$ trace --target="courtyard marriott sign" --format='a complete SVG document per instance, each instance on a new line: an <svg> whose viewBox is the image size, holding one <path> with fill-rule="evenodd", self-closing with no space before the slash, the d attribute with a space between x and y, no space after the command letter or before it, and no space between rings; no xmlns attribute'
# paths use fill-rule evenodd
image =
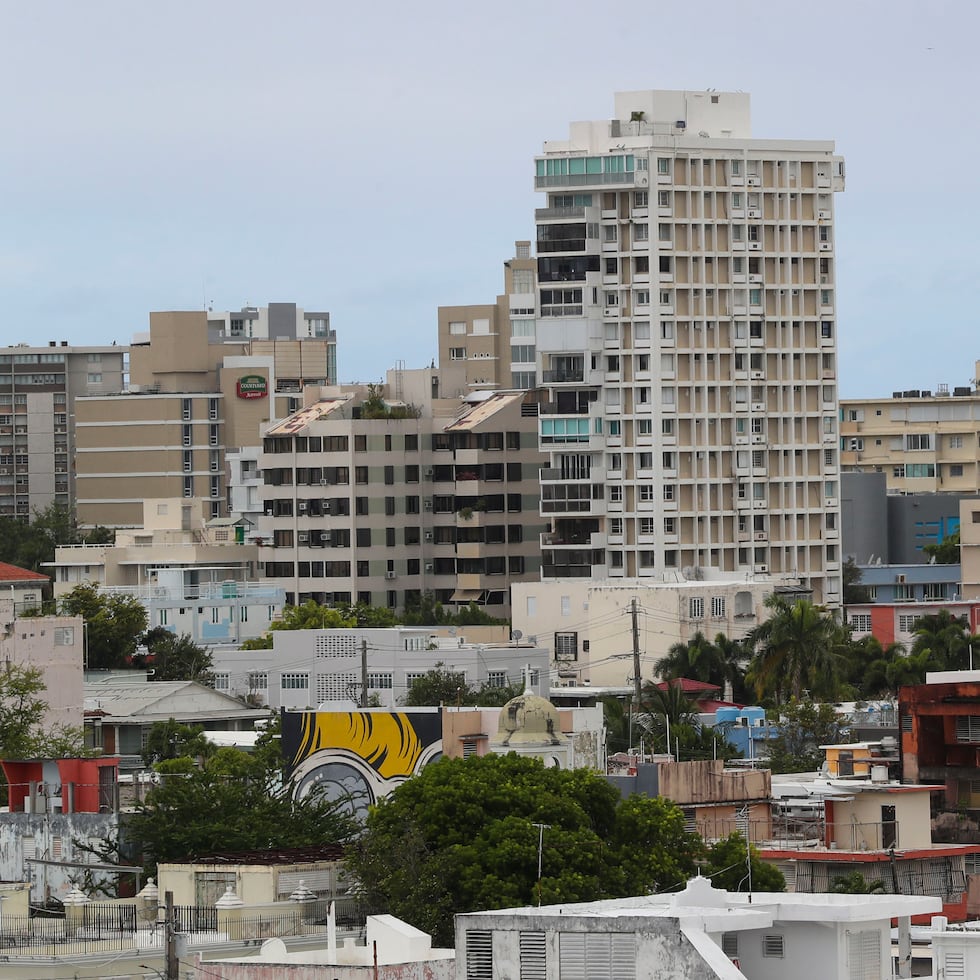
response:
<svg viewBox="0 0 980 980"><path fill-rule="evenodd" d="M247 375L238 379L237 384L237 397L241 399L259 399L267 397L268 391L268 383L266 378L260 375Z"/></svg>

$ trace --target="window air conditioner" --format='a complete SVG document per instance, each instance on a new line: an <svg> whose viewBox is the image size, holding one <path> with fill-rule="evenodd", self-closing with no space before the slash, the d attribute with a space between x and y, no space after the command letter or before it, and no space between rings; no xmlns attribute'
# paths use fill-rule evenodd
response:
<svg viewBox="0 0 980 980"><path fill-rule="evenodd" d="M396 573L393 571L386 571L385 576L386 580L394 580L396 577Z"/></svg>

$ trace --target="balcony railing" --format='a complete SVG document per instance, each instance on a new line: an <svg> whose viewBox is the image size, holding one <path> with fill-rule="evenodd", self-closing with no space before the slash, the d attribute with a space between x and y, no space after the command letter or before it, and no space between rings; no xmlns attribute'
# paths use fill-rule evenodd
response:
<svg viewBox="0 0 980 980"><path fill-rule="evenodd" d="M548 220L581 218L585 218L585 208L582 206L564 207L540 208L535 210L535 220Z"/></svg>
<svg viewBox="0 0 980 980"><path fill-rule="evenodd" d="M547 371L542 371L542 380L544 384L577 383L582 383L584 380L584 367L577 369L566 369Z"/></svg>

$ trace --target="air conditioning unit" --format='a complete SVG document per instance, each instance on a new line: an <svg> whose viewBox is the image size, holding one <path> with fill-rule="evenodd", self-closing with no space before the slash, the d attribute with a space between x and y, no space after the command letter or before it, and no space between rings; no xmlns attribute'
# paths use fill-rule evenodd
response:
<svg viewBox="0 0 980 980"><path fill-rule="evenodd" d="M424 472L425 477L432 478L434 472L432 467L427 467Z"/></svg>
<svg viewBox="0 0 980 980"><path fill-rule="evenodd" d="M300 499L297 504L298 511L301 513L307 511L307 502Z"/></svg>
<svg viewBox="0 0 980 980"><path fill-rule="evenodd" d="M748 250L755 251L760 251L762 248L762 243L750 241L748 244Z"/></svg>
<svg viewBox="0 0 980 980"><path fill-rule="evenodd" d="M319 482L320 487L321 486L327 486L329 485L329 481L325 478L321 478Z"/></svg>
<svg viewBox="0 0 980 980"><path fill-rule="evenodd" d="M754 565L754 571L757 573L768 573L768 565L764 564Z"/></svg>
<svg viewBox="0 0 980 980"><path fill-rule="evenodd" d="M761 210L751 208L747 209L746 216L749 218L761 218Z"/></svg>
<svg viewBox="0 0 980 980"><path fill-rule="evenodd" d="M424 500L424 509L427 511L432 511L433 507L433 502L429 499Z"/></svg>
<svg viewBox="0 0 980 980"><path fill-rule="evenodd" d="M432 542L433 538L433 531L425 531L424 534L424 540Z"/></svg>
<svg viewBox="0 0 980 980"><path fill-rule="evenodd" d="M309 541L309 533L306 531L299 531L297 537L299 545L307 544Z"/></svg>
<svg viewBox="0 0 980 980"><path fill-rule="evenodd" d="M766 533L762 531L758 531L760 532L755 532L755 540L760 541L764 541L766 538Z"/></svg>
<svg viewBox="0 0 980 980"><path fill-rule="evenodd" d="M765 376L764 371L758 370L752 372L752 379L764 379Z"/></svg>
<svg viewBox="0 0 980 980"><path fill-rule="evenodd" d="M896 574L896 584L905 584L906 580L906 574Z"/></svg>
<svg viewBox="0 0 980 980"><path fill-rule="evenodd" d="M386 580L394 580L396 577L396 573L393 571L386 571L385 576Z"/></svg>
<svg viewBox="0 0 980 980"><path fill-rule="evenodd" d="M424 567L426 573L431 573L434 567L433 563L427 562Z"/></svg>

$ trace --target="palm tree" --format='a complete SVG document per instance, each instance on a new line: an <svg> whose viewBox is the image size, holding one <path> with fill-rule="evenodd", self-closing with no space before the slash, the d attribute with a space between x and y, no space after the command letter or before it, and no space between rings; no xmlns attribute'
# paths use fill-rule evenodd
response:
<svg viewBox="0 0 980 980"><path fill-rule="evenodd" d="M915 639L912 648L912 654L918 654L928 650L935 665L934 669L963 669L968 667L972 645L966 617L956 617L945 609L940 609L937 613L921 617L914 622Z"/></svg>
<svg viewBox="0 0 980 980"><path fill-rule="evenodd" d="M714 645L718 651L723 673L723 679L731 685L731 697L737 701L743 701L747 699L747 690L745 680L745 670L751 654L749 649L743 640L731 638L720 632L715 636Z"/></svg>
<svg viewBox="0 0 980 980"><path fill-rule="evenodd" d="M695 705L684 693L680 684L668 682L662 686L648 681L643 686L641 693L641 713L636 716L637 723L657 738L664 738L666 743L667 732L683 726L696 727L699 722Z"/></svg>
<svg viewBox="0 0 980 980"><path fill-rule="evenodd" d="M754 684L759 698L771 693L778 700L786 693L799 701L804 689L830 696L836 692L845 647L848 635L838 622L822 608L803 598L791 603L784 596L774 593L766 598L765 606L772 611L770 617L750 633L750 641L758 650L750 665L748 677Z"/></svg>
<svg viewBox="0 0 980 980"><path fill-rule="evenodd" d="M654 672L664 680L683 678L722 685L724 681L724 665L720 649L698 630L687 643L679 642L672 645L665 656L657 660L654 666Z"/></svg>

